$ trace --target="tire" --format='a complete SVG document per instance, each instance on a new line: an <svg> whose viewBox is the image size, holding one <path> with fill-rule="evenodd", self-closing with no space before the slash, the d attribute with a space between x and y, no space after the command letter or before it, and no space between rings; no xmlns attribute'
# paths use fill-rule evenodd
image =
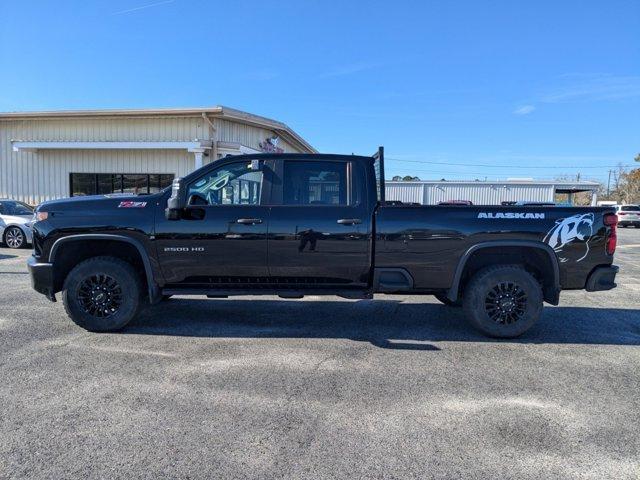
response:
<svg viewBox="0 0 640 480"><path fill-rule="evenodd" d="M26 237L24 232L18 227L13 226L6 229L4 235L3 241L7 247L14 249L19 249L23 247L26 243Z"/></svg>
<svg viewBox="0 0 640 480"><path fill-rule="evenodd" d="M117 331L129 323L137 314L142 304L142 284L139 276L130 264L117 258L103 256L91 258L82 262L72 269L65 279L62 296L65 311L74 323L88 331L97 332Z"/></svg>
<svg viewBox="0 0 640 480"><path fill-rule="evenodd" d="M459 299L455 301L451 301L446 295L447 294L437 294L433 296L442 303L447 306L454 307L461 307L462 305L462 301L459 297Z"/></svg>
<svg viewBox="0 0 640 480"><path fill-rule="evenodd" d="M513 338L521 335L532 327L539 319L543 305L543 298L541 286L535 278L520 266L512 265L500 265L486 268L475 274L465 288L463 307L465 315L470 324L487 336L501 338Z"/></svg>

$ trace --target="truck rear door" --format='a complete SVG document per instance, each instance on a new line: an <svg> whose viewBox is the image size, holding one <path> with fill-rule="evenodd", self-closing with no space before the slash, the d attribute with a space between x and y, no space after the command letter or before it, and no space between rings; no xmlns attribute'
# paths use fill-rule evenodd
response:
<svg viewBox="0 0 640 480"><path fill-rule="evenodd" d="M371 256L372 216L367 198L366 170L362 162L346 157L327 158L309 160L297 158L278 160L275 165L276 179L273 184L268 243L269 272L272 282L293 282L301 286L326 286L363 287L368 284Z"/></svg>

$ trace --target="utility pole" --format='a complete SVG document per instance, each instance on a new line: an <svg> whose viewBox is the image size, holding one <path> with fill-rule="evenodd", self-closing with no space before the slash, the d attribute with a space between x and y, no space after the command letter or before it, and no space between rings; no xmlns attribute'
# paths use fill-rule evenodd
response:
<svg viewBox="0 0 640 480"><path fill-rule="evenodd" d="M611 196L610 195L610 190L611 178L612 170L610 169L608 173L607 191L607 197Z"/></svg>

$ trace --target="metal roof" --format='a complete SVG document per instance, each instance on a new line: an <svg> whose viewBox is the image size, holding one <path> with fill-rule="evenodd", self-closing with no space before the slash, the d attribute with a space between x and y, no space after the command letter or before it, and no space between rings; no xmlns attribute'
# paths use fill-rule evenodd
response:
<svg viewBox="0 0 640 480"><path fill-rule="evenodd" d="M586 189L596 188L600 186L599 182L589 181L570 182L564 181L510 180L480 181L466 181L448 180L444 181L432 180L401 181L385 180L385 184L400 185L476 185L480 186L485 185L517 185L540 186L555 186L559 188L588 188Z"/></svg>
<svg viewBox="0 0 640 480"><path fill-rule="evenodd" d="M213 106L211 107L181 108L117 109L70 110L12 112L0 112L0 120L54 118L81 117L119 117L172 116L210 115L276 131L287 140L297 144L310 152L318 151L286 124L272 119L224 106Z"/></svg>

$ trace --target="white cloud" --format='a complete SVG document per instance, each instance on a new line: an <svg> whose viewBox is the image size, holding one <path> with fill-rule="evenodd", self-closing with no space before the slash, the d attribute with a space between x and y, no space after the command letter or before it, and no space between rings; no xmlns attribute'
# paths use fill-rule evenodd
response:
<svg viewBox="0 0 640 480"><path fill-rule="evenodd" d="M513 114L524 116L522 115L527 115L531 113L535 110L536 110L536 106L532 105L522 105L514 110Z"/></svg>
<svg viewBox="0 0 640 480"><path fill-rule="evenodd" d="M556 103L594 101L606 101L640 97L640 77L636 76L621 76L601 75L593 75L573 76L579 80L554 91L542 96L539 101L546 103Z"/></svg>
<svg viewBox="0 0 640 480"><path fill-rule="evenodd" d="M142 5L140 6L127 9L115 12L110 15L114 16L112 15L118 15L125 14L158 6L166 4L172 3L175 1L173 0L163 0L165 1L160 1L155 3Z"/></svg>
<svg viewBox="0 0 640 480"><path fill-rule="evenodd" d="M640 99L640 76L618 76L603 74L574 74L560 75L563 85L529 100L529 103L516 108L513 113L517 115L527 115L533 112L539 104L550 104L598 102L615 101L625 99Z"/></svg>
<svg viewBox="0 0 640 480"><path fill-rule="evenodd" d="M373 63L358 62L352 64L336 67L319 75L320 78L328 78L337 77L355 74L364 71L379 67L381 64Z"/></svg>

